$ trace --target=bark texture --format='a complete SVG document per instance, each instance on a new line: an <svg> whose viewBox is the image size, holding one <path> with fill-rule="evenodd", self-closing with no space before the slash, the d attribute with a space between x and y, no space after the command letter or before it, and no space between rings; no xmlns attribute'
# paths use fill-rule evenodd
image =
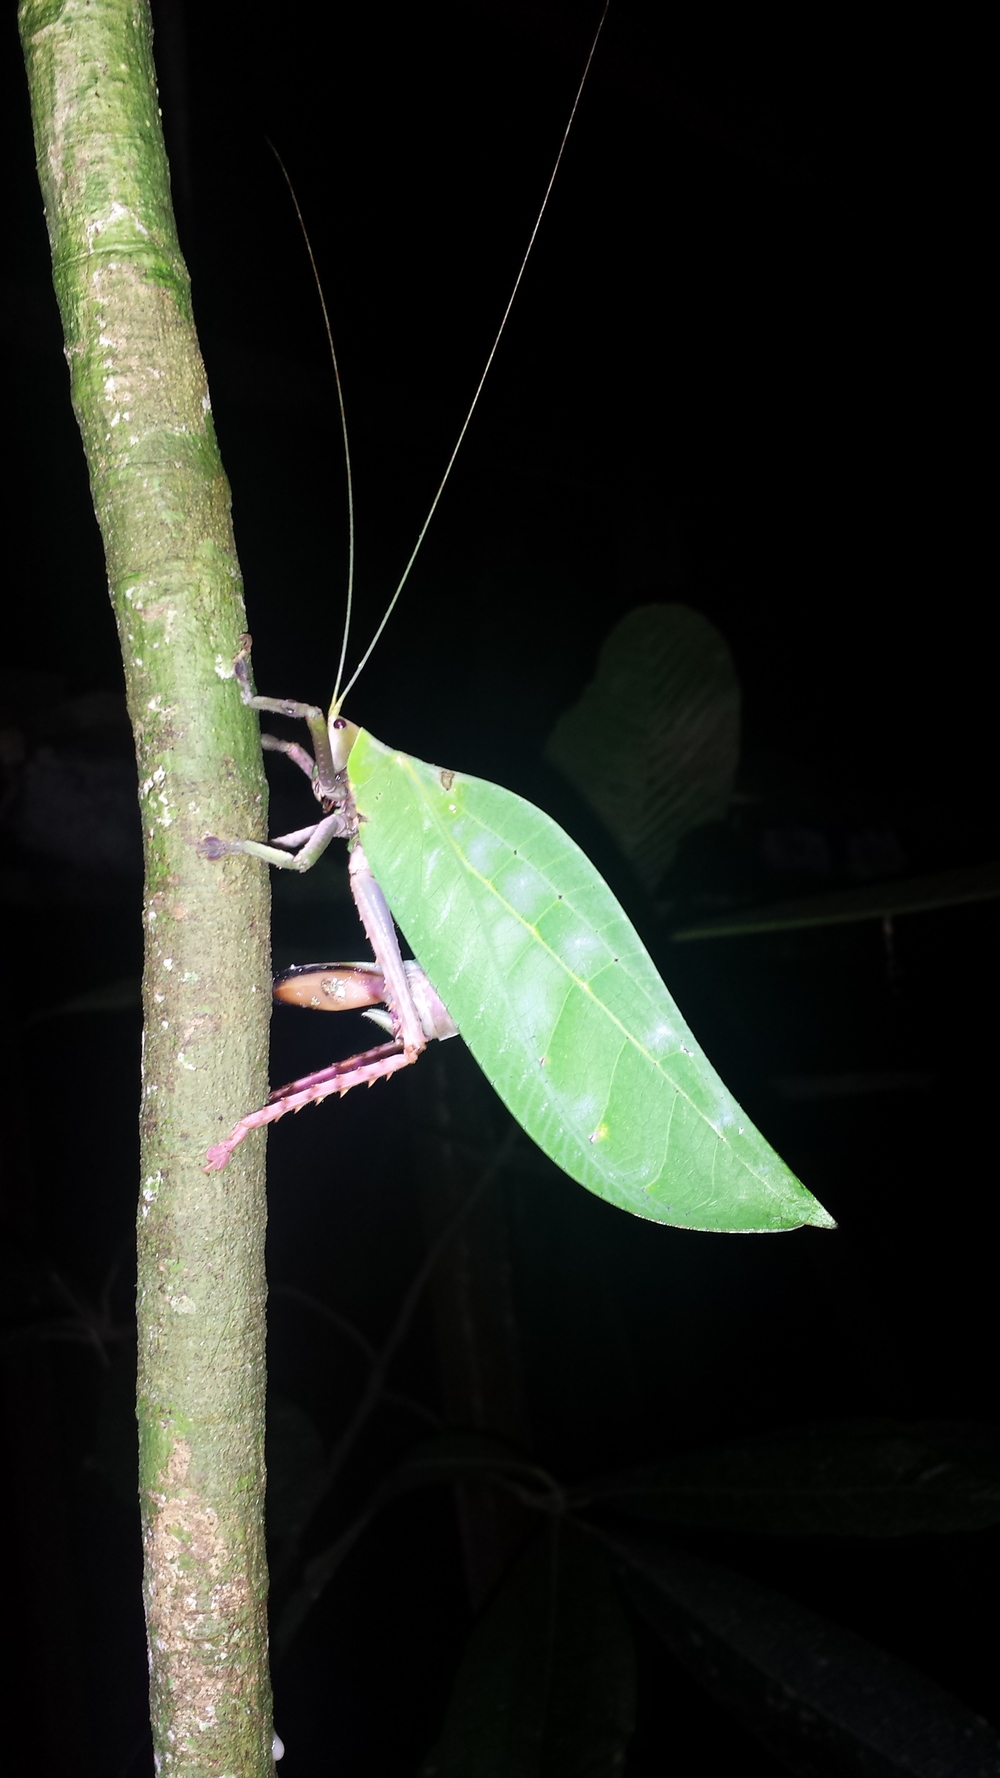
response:
<svg viewBox="0 0 1000 1778"><path fill-rule="evenodd" d="M253 1778L273 1772L267 1651L263 1441L265 1329L263 1135L252 1135L223 1175L202 1172L205 1149L264 1096L269 992L267 872L256 860L235 857L211 864L196 849L204 833L260 837L265 803L255 716L241 705L231 667L246 622L225 481L192 316L189 282L176 237L157 101L148 0L22 0L20 22L31 92L36 148L75 411L80 424L120 638L136 748L145 848L145 1030L139 1199L139 1386L140 1467L154 1743L160 1772Z"/></svg>

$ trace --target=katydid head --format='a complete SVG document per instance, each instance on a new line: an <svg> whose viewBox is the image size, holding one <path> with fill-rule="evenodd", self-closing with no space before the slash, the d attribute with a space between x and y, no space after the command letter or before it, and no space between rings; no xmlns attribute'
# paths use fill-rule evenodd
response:
<svg viewBox="0 0 1000 1778"><path fill-rule="evenodd" d="M359 733L359 729L357 725L338 715L339 704L335 703L332 707L328 724L333 765L336 773L340 773L346 770L348 758Z"/></svg>

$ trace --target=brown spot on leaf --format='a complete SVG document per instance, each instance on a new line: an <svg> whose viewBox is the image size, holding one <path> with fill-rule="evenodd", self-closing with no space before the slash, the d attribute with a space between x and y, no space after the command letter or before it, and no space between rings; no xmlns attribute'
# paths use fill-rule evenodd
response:
<svg viewBox="0 0 1000 1778"><path fill-rule="evenodd" d="M441 769L439 776L443 789L447 792L451 790L454 780L455 775L454 771L446 769Z"/></svg>

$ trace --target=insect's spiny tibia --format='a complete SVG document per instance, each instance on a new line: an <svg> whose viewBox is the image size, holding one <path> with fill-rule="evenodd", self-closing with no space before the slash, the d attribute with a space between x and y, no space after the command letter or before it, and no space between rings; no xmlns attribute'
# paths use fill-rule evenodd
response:
<svg viewBox="0 0 1000 1778"><path fill-rule="evenodd" d="M306 1104L315 1103L335 1094L341 1097L354 1086L388 1076L409 1064L413 1058L404 1052L398 1043L392 1042L359 1054L305 1079L309 1083L300 1089L297 1081L280 1090L273 1101L239 1121L226 1139L207 1150L203 1172L223 1171L233 1152L251 1131L275 1121L290 1111L300 1111Z"/></svg>

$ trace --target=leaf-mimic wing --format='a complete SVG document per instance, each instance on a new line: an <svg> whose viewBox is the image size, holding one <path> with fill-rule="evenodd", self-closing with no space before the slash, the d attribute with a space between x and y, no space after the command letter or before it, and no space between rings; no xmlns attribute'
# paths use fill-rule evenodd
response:
<svg viewBox="0 0 1000 1778"><path fill-rule="evenodd" d="M762 1232L833 1221L753 1127L697 1045L629 921L588 859L549 817L521 798L487 782L440 769L386 747L362 730L348 761L365 851L399 925L487 1077L527 1133L572 1178L612 1203L654 1221L703 1230Z"/></svg>

